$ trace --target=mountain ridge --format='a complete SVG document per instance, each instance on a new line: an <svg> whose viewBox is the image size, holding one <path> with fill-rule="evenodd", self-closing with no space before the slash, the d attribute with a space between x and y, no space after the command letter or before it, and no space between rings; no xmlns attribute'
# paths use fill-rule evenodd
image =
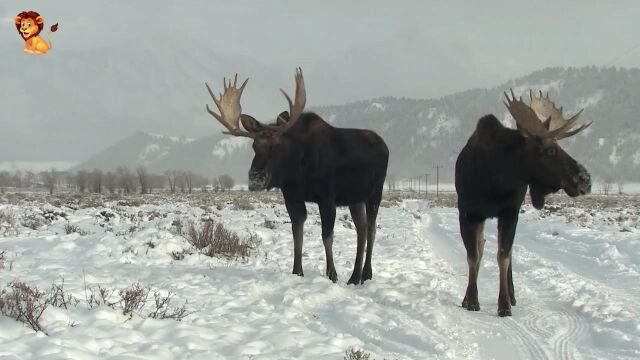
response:
<svg viewBox="0 0 640 360"><path fill-rule="evenodd" d="M573 114L581 108L586 108L578 123L594 121L590 128L575 137L560 141L562 147L591 171L596 179L605 180L640 181L640 125L637 120L640 113L640 103L634 100L640 91L640 68L603 68L589 66L564 68L560 67L545 68L490 88L475 88L431 99L421 99L382 97L339 105L321 106L309 108L334 126L371 129L379 133L389 145L391 156L389 170L389 177L411 177L433 172L433 165L442 165L441 180L449 181L453 180L453 167L457 154L474 130L477 119L492 112L505 126L514 127L511 117L502 103L502 93L512 87L516 94L527 95L529 88L549 93L558 106L563 106L566 114ZM184 168L207 175L226 173L238 178L245 178L253 155L248 140L213 133L196 139L187 144L170 145L144 140L145 155L140 144L136 153L128 152L127 161L142 157L140 162L157 171ZM86 160L76 168L94 168L100 163ZM114 162L126 160L116 150L110 155L95 155L107 157L113 155ZM215 124L211 132L223 129ZM159 148L149 149L149 144L157 144ZM166 153L162 154L163 145Z"/></svg>

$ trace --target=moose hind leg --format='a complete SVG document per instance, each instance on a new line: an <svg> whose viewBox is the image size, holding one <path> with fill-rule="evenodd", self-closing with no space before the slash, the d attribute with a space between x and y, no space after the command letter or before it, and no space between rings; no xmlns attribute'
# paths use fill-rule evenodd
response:
<svg viewBox="0 0 640 360"><path fill-rule="evenodd" d="M362 282L372 279L372 268L371 264L372 258L372 253L376 235L377 215L379 207L379 202L373 202L369 201L366 205L367 234L367 240L366 257L363 270L362 277Z"/></svg>
<svg viewBox="0 0 640 360"><path fill-rule="evenodd" d="M512 306L516 305L515 293L513 280L512 271L512 254L510 254L509 261L508 273L508 277L509 281L508 282L509 288L510 302Z"/></svg>
<svg viewBox="0 0 640 360"><path fill-rule="evenodd" d="M322 238L325 250L326 258L326 275L333 283L337 282L337 273L334 264L332 248L333 242L333 235L335 222L336 210L335 204L321 204L319 208L322 226Z"/></svg>
<svg viewBox="0 0 640 360"><path fill-rule="evenodd" d="M302 263L303 230L307 215L306 208L304 202L286 202L286 207L292 223L292 229L294 244L294 260L293 271L292 273L300 276L304 276L303 272Z"/></svg>
<svg viewBox="0 0 640 360"><path fill-rule="evenodd" d="M467 253L468 271L468 284L462 304L462 307L470 311L479 311L480 307L478 297L477 279L480 265L483 254L485 240L484 237L484 220L477 222L473 222L469 220L461 214L459 218L460 224L460 230Z"/></svg>
<svg viewBox="0 0 640 360"><path fill-rule="evenodd" d="M365 213L365 203L357 203L349 206L350 212L356 228L357 238L357 250L353 272L351 277L347 283L356 285L361 284L362 280L363 259L365 250L367 230L367 221Z"/></svg>
<svg viewBox="0 0 640 360"><path fill-rule="evenodd" d="M510 295L512 291L512 286L510 283L512 279L510 275L511 263L511 254L518 218L518 212L501 215L498 219L498 243L497 260L499 268L499 281L500 285L498 301L498 314L500 317L511 316L511 309L512 301Z"/></svg>

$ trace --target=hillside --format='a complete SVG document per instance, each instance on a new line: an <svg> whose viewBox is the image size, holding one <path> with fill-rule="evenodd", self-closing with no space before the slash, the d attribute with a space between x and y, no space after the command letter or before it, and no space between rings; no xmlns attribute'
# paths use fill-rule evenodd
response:
<svg viewBox="0 0 640 360"><path fill-rule="evenodd" d="M456 155L473 131L478 118L492 112L508 126L515 126L502 103L502 92L512 87L517 94L527 93L529 89L547 91L557 104L564 107L566 113L572 114L581 108L586 108L579 122L593 121L593 125L578 136L561 141L562 147L589 169L597 180L628 181L640 181L640 126L639 119L640 69L632 69L587 67L583 68L547 68L489 89L474 89L436 99L381 98L342 105L311 108L335 126L373 129L385 139L391 151L389 175L399 178L434 172L433 165L442 165L441 176L444 181L451 181ZM216 134L202 137L190 142L174 142L164 147L157 139L137 133L80 164L82 169L140 162L155 170L176 169L189 169L208 175L227 173L244 180L252 157L249 141ZM212 132L222 129L216 124L212 124Z"/></svg>

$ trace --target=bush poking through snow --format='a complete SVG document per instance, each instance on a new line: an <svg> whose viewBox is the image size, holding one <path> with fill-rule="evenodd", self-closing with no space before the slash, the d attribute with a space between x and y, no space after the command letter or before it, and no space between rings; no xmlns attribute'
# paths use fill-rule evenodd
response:
<svg viewBox="0 0 640 360"><path fill-rule="evenodd" d="M18 235L19 232L18 229L15 216L9 212L2 211L0 214L0 233L5 236L10 235Z"/></svg>
<svg viewBox="0 0 640 360"><path fill-rule="evenodd" d="M275 229L276 226L274 221L267 219L265 219L263 226L268 229Z"/></svg>
<svg viewBox="0 0 640 360"><path fill-rule="evenodd" d="M24 217L21 221L21 225L27 228L29 228L33 230L37 230L45 224L44 218L40 215L38 214L29 214Z"/></svg>
<svg viewBox="0 0 640 360"><path fill-rule="evenodd" d="M47 296L47 303L55 307L67 309L70 307L76 307L80 301L71 294L66 294L64 288L64 278L62 278L61 284L53 283L49 292Z"/></svg>
<svg viewBox="0 0 640 360"><path fill-rule="evenodd" d="M91 309L103 305L114 309L119 302L120 301L110 301L110 299L115 292L115 290L101 287L99 284L96 289L92 287L85 287L85 292L86 302L88 309Z"/></svg>
<svg viewBox="0 0 640 360"><path fill-rule="evenodd" d="M158 291L154 291L154 302L155 308L147 315L149 318L160 319L172 319L177 321L181 321L185 317L193 313L186 310L186 302L180 306L171 308L170 305L171 301L174 295L171 291L165 296Z"/></svg>
<svg viewBox="0 0 640 360"><path fill-rule="evenodd" d="M88 231L82 229L77 225L73 225L69 223L66 223L64 229L66 234L78 233L79 235L83 236L88 235Z"/></svg>
<svg viewBox="0 0 640 360"><path fill-rule="evenodd" d="M170 230L173 234L181 236L183 235L183 230L184 226L183 222L180 218L176 218L172 221L171 226L171 230Z"/></svg>
<svg viewBox="0 0 640 360"><path fill-rule="evenodd" d="M184 259L186 255L191 255L192 253L192 252L186 249L184 249L180 251L172 251L171 254L170 254L173 260L179 261Z"/></svg>
<svg viewBox="0 0 640 360"><path fill-rule="evenodd" d="M208 256L213 257L239 258L243 259L247 258L258 243L258 236L254 234L242 239L237 233L227 229L220 223L216 223L212 220L207 220L202 222L199 227L193 222L190 223L185 236L188 242L202 253Z"/></svg>
<svg viewBox="0 0 640 360"><path fill-rule="evenodd" d="M6 256L6 249L2 249L4 250L0 250L0 269L4 269L5 267L5 263L6 259L5 254Z"/></svg>
<svg viewBox="0 0 640 360"><path fill-rule="evenodd" d="M370 360L370 354L362 350L354 350L353 348L345 352L344 360Z"/></svg>
<svg viewBox="0 0 640 360"><path fill-rule="evenodd" d="M114 296L116 290L97 286L97 289L93 287L86 287L86 302L89 309L101 306L106 306L113 309L118 309L122 310L123 315L133 316L134 313L145 318L143 311L147 305L151 289L150 287L143 287L140 283L135 283L124 289L118 291L118 296ZM153 291L154 302L146 317L157 319L170 319L180 321L187 316L195 312L186 310L187 302L179 306L171 307L171 302L176 294L169 292L165 297L160 290Z"/></svg>
<svg viewBox="0 0 640 360"><path fill-rule="evenodd" d="M253 205L249 199L243 196L239 196L233 199L233 209L236 210L255 210L255 206Z"/></svg>
<svg viewBox="0 0 640 360"><path fill-rule="evenodd" d="M29 326L34 330L46 333L42 328L39 321L44 311L48 306L48 302L46 301L45 292L41 292L37 287L32 287L24 283L15 281L8 284L7 288L0 290L0 314L11 318L21 322Z"/></svg>
<svg viewBox="0 0 640 360"><path fill-rule="evenodd" d="M149 287L142 287L139 283L135 283L130 286L126 289L120 290L119 294L121 299L121 303L123 315L132 315L135 311L135 313L139 313L145 305L149 295L150 289Z"/></svg>

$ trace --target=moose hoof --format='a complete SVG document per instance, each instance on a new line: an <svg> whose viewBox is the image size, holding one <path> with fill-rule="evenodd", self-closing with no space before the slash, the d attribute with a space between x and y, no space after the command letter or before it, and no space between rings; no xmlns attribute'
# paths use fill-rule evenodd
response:
<svg viewBox="0 0 640 360"><path fill-rule="evenodd" d="M349 279L347 283L348 285L351 284L357 285L361 284L361 276L352 275L350 279Z"/></svg>
<svg viewBox="0 0 640 360"><path fill-rule="evenodd" d="M469 311L478 311L480 310L480 306L478 301L477 300L473 301L468 300L465 298L462 303L462 307Z"/></svg>
<svg viewBox="0 0 640 360"><path fill-rule="evenodd" d="M512 297L510 300L512 306L515 306L516 304L516 299Z"/></svg>
<svg viewBox="0 0 640 360"><path fill-rule="evenodd" d="M304 275L302 270L301 269L299 270L294 269L292 273L292 274L297 275L303 277Z"/></svg>
<svg viewBox="0 0 640 360"><path fill-rule="evenodd" d="M334 283L336 283L338 279L337 273L335 269L328 269L326 272L327 277Z"/></svg>
<svg viewBox="0 0 640 360"><path fill-rule="evenodd" d="M503 317L512 316L512 313L510 308L505 308L507 309L498 309L498 315L499 317Z"/></svg>
<svg viewBox="0 0 640 360"><path fill-rule="evenodd" d="M361 280L363 284L365 280L371 280L372 278L372 273L371 269L366 269L366 267L363 271L362 278Z"/></svg>

